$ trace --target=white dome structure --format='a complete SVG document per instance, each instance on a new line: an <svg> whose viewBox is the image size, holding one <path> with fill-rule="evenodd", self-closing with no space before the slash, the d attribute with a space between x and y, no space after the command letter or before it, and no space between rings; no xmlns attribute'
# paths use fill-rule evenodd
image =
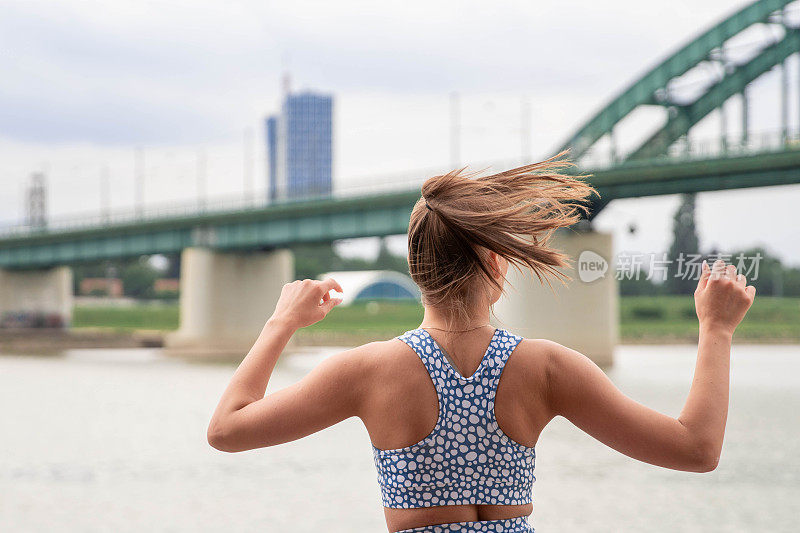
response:
<svg viewBox="0 0 800 533"><path fill-rule="evenodd" d="M409 276L390 270L367 270L365 271L346 271L330 272L320 275L317 279L333 278L340 284L344 292L343 294L333 293L344 301L339 305L348 305L357 300L388 299L397 300L420 300L420 290Z"/></svg>

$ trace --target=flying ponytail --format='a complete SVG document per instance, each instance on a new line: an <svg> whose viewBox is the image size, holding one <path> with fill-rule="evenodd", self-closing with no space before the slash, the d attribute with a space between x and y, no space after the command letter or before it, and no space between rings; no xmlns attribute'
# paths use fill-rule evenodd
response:
<svg viewBox="0 0 800 533"><path fill-rule="evenodd" d="M550 159L492 175L482 176L461 169L428 179L422 186L422 196L412 210L409 226L409 272L422 291L423 303L434 306L445 306L462 318L469 302L485 289L487 282L499 289L501 285L492 273L487 250L494 252L519 269L529 268L541 282L557 279L563 282L570 278L558 269L568 264L569 257L548 245L556 229L573 225L586 213L589 199L596 191L580 177L561 174L561 170L575 165L563 158L564 152Z"/></svg>

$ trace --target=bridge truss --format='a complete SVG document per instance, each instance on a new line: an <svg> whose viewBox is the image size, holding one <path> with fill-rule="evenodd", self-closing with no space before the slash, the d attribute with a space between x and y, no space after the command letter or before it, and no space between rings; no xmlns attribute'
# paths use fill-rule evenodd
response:
<svg viewBox="0 0 800 533"><path fill-rule="evenodd" d="M780 134L785 145L791 141L789 133L789 78L786 59L800 51L800 22L792 14L794 0L759 0L748 5L696 37L625 88L606 105L572 133L558 151L569 149L571 157L585 168L594 168L598 166L623 165L627 162L673 155L682 146L688 146L687 137L691 129L713 112L719 113L721 126L719 151L723 155L729 150L747 151L752 142L750 135L750 98L748 88L760 77L776 68L780 69ZM641 108L655 106L663 109L662 122L649 134L625 152L620 150L617 135L618 127ZM741 134L739 139L731 141L724 104L734 96L741 100ZM607 204L607 199L596 199L593 216Z"/></svg>

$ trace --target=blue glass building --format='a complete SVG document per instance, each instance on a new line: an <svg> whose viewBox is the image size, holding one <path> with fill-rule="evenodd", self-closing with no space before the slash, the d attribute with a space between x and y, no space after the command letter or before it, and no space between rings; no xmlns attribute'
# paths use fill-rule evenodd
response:
<svg viewBox="0 0 800 533"><path fill-rule="evenodd" d="M303 198L330 195L332 191L333 149L333 96L310 92L301 92L287 95L282 105L280 114L268 117L266 121L266 129L269 183L268 192L270 200Z"/></svg>

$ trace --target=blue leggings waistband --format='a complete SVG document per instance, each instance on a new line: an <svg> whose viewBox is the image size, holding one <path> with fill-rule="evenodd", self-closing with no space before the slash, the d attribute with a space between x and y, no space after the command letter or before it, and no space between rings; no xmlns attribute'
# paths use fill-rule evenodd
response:
<svg viewBox="0 0 800 533"><path fill-rule="evenodd" d="M426 526L403 530L396 533L508 533L533 533L535 529L530 525L527 517L518 517L516 518L497 520L450 523Z"/></svg>

